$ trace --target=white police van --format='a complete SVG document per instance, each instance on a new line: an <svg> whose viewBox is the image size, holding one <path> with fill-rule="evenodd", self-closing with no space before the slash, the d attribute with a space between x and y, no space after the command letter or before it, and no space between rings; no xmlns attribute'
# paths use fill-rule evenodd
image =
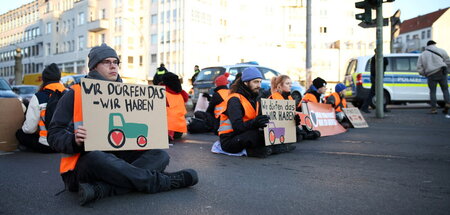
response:
<svg viewBox="0 0 450 215"><path fill-rule="evenodd" d="M408 102L410 103L429 102L429 89L427 83L427 79L419 74L417 70L417 61L420 54L412 53L399 53L397 54L387 54L383 56L389 61L384 76L384 103L391 104L400 104ZM371 84L370 77L370 61L373 55L369 56L361 56L350 60L347 67L344 83L347 87L346 96L347 100L351 102L357 107L361 106L370 91ZM443 99L442 91L438 89L436 94L438 103L441 107L445 106L445 103ZM371 106L374 107L375 102L375 98L374 96Z"/></svg>

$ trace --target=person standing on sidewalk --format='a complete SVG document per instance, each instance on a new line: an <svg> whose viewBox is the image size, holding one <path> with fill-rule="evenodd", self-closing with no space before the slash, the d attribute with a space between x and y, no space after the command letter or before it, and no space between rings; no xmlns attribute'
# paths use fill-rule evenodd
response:
<svg viewBox="0 0 450 215"><path fill-rule="evenodd" d="M168 72L168 71L163 63L161 63L159 69L158 67L153 78L153 85L158 85L162 82L162 78L164 74Z"/></svg>
<svg viewBox="0 0 450 215"><path fill-rule="evenodd" d="M135 191L154 193L195 185L198 181L196 170L188 169L172 173L163 172L169 163L169 156L164 150L108 151L84 151L84 142L87 136L97 134L88 132L83 125L81 87L78 83L60 99L55 112L49 129L48 142L53 149L64 154L60 163L60 173L67 189L72 192L78 191L80 206L104 197ZM115 82L122 82L118 72L120 62L115 50L105 44L91 48L88 57L89 73L86 78Z"/></svg>
<svg viewBox="0 0 450 215"><path fill-rule="evenodd" d="M31 98L26 115L26 119L21 129L16 132L16 137L19 142L18 148L22 151L32 150L32 151L44 153L50 153L55 152L49 145L47 141L47 133L48 135L47 127L51 122L45 122L46 108L51 94L57 91L63 93L66 89L63 84L60 83L61 73L57 65L53 63L46 67L42 73L42 77L43 83L40 90Z"/></svg>
<svg viewBox="0 0 450 215"><path fill-rule="evenodd" d="M199 67L200 66L196 65L194 67L194 73L192 77L191 78L191 84L193 85L200 71Z"/></svg>
<svg viewBox="0 0 450 215"><path fill-rule="evenodd" d="M256 67L248 67L242 72L242 76L231 86L230 94L227 98L225 107L220 116L220 125L218 130L221 146L224 151L230 153L238 153L246 149L248 156L264 158L272 154L287 152L294 150L295 146L288 144L280 144L272 146L265 146L264 135L262 128L266 127L269 120L269 116L260 114L260 103L257 99L261 88L262 74Z"/></svg>
<svg viewBox="0 0 450 215"><path fill-rule="evenodd" d="M437 114L436 105L436 90L437 84L439 84L443 93L445 103L445 107L443 113L447 114L450 107L450 101L448 87L448 68L450 65L450 60L448 55L446 51L440 48L436 47L436 42L432 40L427 42L427 46L418 59L417 64L417 69L420 75L427 77L428 86L430 91L431 114Z"/></svg>
<svg viewBox="0 0 450 215"><path fill-rule="evenodd" d="M369 106L372 102L372 100L376 93L375 94L376 88L376 56L377 50L375 49L374 51L375 53L370 62L370 76L371 86L369 94L368 94L363 103L360 109L364 112L366 113L370 113L370 112L368 108ZM384 76L384 72L385 72L388 65L389 64L387 59L383 57L383 78ZM388 110L386 106L388 104L384 104L384 112L390 112L390 110Z"/></svg>

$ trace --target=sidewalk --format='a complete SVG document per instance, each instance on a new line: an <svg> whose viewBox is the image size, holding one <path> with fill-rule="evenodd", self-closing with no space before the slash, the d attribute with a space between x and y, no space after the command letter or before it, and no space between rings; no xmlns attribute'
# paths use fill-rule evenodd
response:
<svg viewBox="0 0 450 215"><path fill-rule="evenodd" d="M211 146L218 137L208 134L188 135L167 150L171 156L170 171L186 168L195 168L199 173L199 184L191 188L151 195L135 193L103 199L87 207L78 206L77 195L66 191L58 196L53 195L64 188L58 172L59 154L41 154L17 152L0 155L0 214L196 214L447 214L450 208L450 121L443 114L433 115L427 114L428 109L394 109L383 119L377 119L374 112L364 115L370 127L362 129L352 129L343 134L299 143L292 153L277 155L263 159L217 155L210 152Z"/></svg>

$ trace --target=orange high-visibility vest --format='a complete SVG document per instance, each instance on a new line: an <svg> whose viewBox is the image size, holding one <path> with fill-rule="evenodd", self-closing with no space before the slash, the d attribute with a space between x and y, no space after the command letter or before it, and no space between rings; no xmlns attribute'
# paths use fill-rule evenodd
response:
<svg viewBox="0 0 450 215"><path fill-rule="evenodd" d="M276 93L272 93L272 95L267 98L269 99L280 100L284 100L284 97L278 92L274 92ZM289 95L288 98L288 100L295 100L292 98L293 97Z"/></svg>
<svg viewBox="0 0 450 215"><path fill-rule="evenodd" d="M331 96L333 96L335 99L335 103L333 104L333 108L334 106L336 112L342 112L342 108L347 108L347 105L345 97L344 99L343 97L341 101L341 98L338 93L334 92L325 98L327 99Z"/></svg>
<svg viewBox="0 0 450 215"><path fill-rule="evenodd" d="M215 106L214 112L215 118L219 118L222 111L222 110L226 108L226 103L225 101L229 94L230 90L228 89L221 89L216 92L221 96L221 97L223 101L219 104Z"/></svg>
<svg viewBox="0 0 450 215"><path fill-rule="evenodd" d="M71 87L74 91L74 108L73 117L74 129L74 133L76 133L76 131L80 125L83 125L82 107L81 92L81 86L78 84L76 84ZM80 155L80 153L77 153L73 154L63 154L63 157L61 158L60 165L60 174L66 173L66 172L74 170L75 167Z"/></svg>
<svg viewBox="0 0 450 215"><path fill-rule="evenodd" d="M183 96L180 94L173 94L167 91L166 92L166 96L168 104L167 109L167 116L168 130L173 131L185 133L187 132L187 125L185 117L185 115L187 112L184 101Z"/></svg>
<svg viewBox="0 0 450 215"><path fill-rule="evenodd" d="M231 122L228 116L224 114L227 108L228 100L231 98L235 97L239 99L244 109L244 113L243 120L245 122L252 119L256 118L257 115L259 110L259 102L256 103L256 111L246 97L238 93L231 93L226 100L225 108L223 110L220 116L220 125L218 131L219 136L226 133L230 133L234 131L232 127Z"/></svg>
<svg viewBox="0 0 450 215"><path fill-rule="evenodd" d="M39 129L39 136L43 137L47 137L48 133L48 132L45 125L45 120L46 108L43 108L40 112L40 119L38 123ZM50 90L54 92L57 91L63 92L66 88L60 83L52 83L47 85L42 89L45 90ZM51 95L50 93L49 97Z"/></svg>
<svg viewBox="0 0 450 215"><path fill-rule="evenodd" d="M303 102L308 102L319 103L319 102L314 94L310 93L306 93L302 99Z"/></svg>

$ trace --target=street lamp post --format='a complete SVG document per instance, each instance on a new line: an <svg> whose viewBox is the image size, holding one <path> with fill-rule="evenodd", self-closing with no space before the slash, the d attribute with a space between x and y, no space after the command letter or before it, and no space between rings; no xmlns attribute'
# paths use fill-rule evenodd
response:
<svg viewBox="0 0 450 215"><path fill-rule="evenodd" d="M16 55L14 56L15 60L15 85L23 84L22 83L23 72L22 57L23 57L21 51L22 51L21 48L16 48Z"/></svg>

